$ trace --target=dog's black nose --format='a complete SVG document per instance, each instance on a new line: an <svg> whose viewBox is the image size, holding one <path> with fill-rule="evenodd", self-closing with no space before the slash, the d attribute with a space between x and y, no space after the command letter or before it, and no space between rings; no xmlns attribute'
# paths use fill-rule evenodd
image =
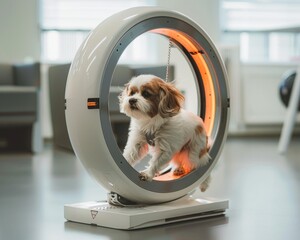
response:
<svg viewBox="0 0 300 240"><path fill-rule="evenodd" d="M129 104L132 105L136 104L137 100L138 99L132 98L129 100Z"/></svg>

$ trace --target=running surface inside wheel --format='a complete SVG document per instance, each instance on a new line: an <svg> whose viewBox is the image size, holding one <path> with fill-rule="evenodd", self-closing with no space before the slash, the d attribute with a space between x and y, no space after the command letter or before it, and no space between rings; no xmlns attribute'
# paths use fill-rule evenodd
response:
<svg viewBox="0 0 300 240"><path fill-rule="evenodd" d="M83 43L77 53L71 67L68 78L66 90L66 115L67 125L72 145L76 154L92 177L109 191L117 193L126 198L137 202L152 203L164 202L176 199L188 193L200 184L209 174L216 163L227 135L229 108L229 98L228 87L225 70L221 59L214 45L203 29L188 18L178 13L154 7L142 7L129 9L112 16L95 28ZM197 81L198 90L201 94L201 106L200 115L204 120L206 129L212 140L212 145L209 153L212 159L209 164L196 170L181 178L163 180L157 179L151 182L140 181L137 171L127 163L118 147L114 137L110 121L108 100L112 77L115 68L122 53L133 40L145 32L150 32L162 35L170 39L180 48L192 67ZM95 105L91 110L87 106L88 99L95 99Z"/></svg>

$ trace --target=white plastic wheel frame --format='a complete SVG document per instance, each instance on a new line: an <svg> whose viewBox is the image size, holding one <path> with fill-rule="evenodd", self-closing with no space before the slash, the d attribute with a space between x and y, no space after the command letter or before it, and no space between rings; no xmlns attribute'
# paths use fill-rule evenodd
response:
<svg viewBox="0 0 300 240"><path fill-rule="evenodd" d="M183 196L197 187L209 174L215 165L222 149L227 133L229 110L229 92L225 68L216 48L204 30L190 19L179 13L155 7L137 7L120 12L110 17L96 27L88 36L79 49L72 63L68 77L65 96L66 102L66 121L71 142L76 155L93 178L110 192L115 192L132 201L143 203L157 203L174 200ZM197 100L201 103L199 114L204 120L205 126L212 140L212 145L209 153L212 159L209 164L193 171L189 174L181 178L167 181L154 180L150 182L141 181L138 176L138 172L127 163L118 147L113 134L109 116L109 93L113 72L123 51L134 39L145 32L152 32L170 38L181 51L193 69L199 97Z"/></svg>

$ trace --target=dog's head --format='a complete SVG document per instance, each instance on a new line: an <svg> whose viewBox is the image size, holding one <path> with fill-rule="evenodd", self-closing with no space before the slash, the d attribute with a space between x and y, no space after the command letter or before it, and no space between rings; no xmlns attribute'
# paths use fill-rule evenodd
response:
<svg viewBox="0 0 300 240"><path fill-rule="evenodd" d="M125 85L125 88L119 97L120 103L120 108L121 112L126 114L127 116L137 118L137 119L144 118L151 118L159 114L163 118L172 117L179 113L182 104L184 100L184 96L180 92L172 83L168 83L157 77L153 75L140 75L140 76L132 78L129 83Z"/></svg>

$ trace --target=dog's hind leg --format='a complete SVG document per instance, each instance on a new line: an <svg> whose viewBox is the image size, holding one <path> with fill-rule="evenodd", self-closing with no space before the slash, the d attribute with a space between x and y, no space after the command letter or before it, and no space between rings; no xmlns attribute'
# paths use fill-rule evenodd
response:
<svg viewBox="0 0 300 240"><path fill-rule="evenodd" d="M188 151L184 150L183 150L178 153L174 155L172 161L173 167L172 171L174 176L182 176L186 174L190 171L190 166L186 166L189 165L189 160Z"/></svg>

